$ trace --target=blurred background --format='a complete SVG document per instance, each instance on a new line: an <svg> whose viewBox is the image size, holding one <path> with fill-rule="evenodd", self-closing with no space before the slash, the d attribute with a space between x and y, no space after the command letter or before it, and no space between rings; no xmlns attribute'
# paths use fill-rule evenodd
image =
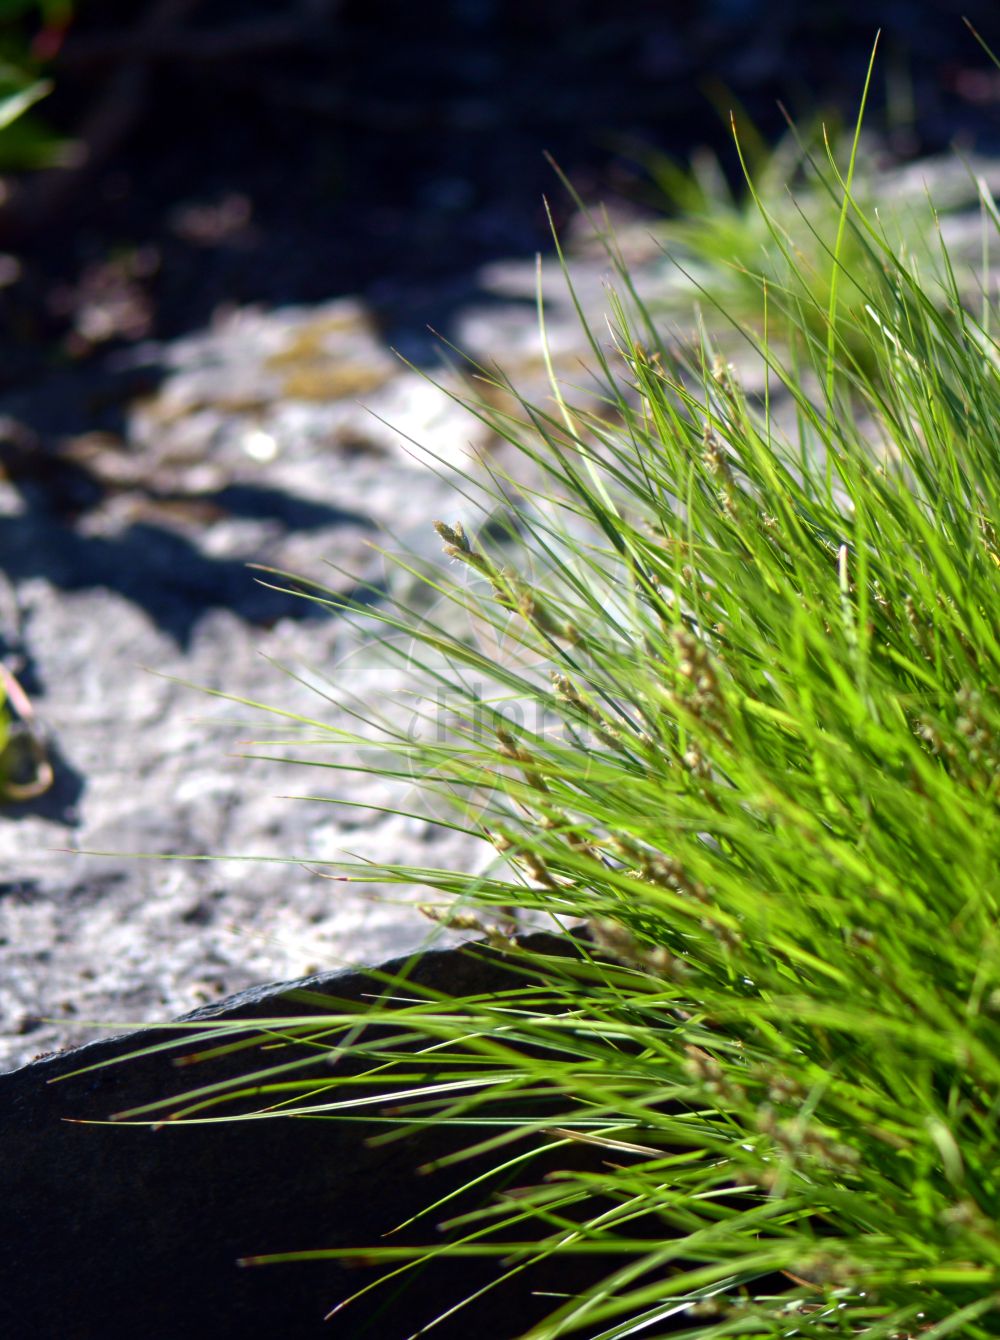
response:
<svg viewBox="0 0 1000 1340"><path fill-rule="evenodd" d="M21 120L0 133L0 286L5 347L0 385L30 375L40 353L78 358L112 342L171 336L207 323L221 304L311 302L343 292L366 294L392 339L430 323L447 326L448 284L493 257L529 255L549 245L542 195L562 221L570 203L543 155L550 152L586 198L655 206L637 156L649 145L682 159L701 143L715 146L733 172L726 111L736 105L772 141L785 130L779 99L798 120L856 110L876 29L883 36L868 123L899 160L938 153L954 141L989 152L1000 134L1000 78L962 21L963 15L996 47L1000 41L996 0L820 0L801 6L767 0L636 0L621 6L590 0L164 0L2 0L0 30L8 90L51 78L53 90ZM59 164L33 176L15 168Z"/></svg>

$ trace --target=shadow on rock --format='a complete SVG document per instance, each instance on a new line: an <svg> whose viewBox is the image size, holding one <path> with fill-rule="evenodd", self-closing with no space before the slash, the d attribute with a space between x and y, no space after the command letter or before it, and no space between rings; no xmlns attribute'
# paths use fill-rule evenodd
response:
<svg viewBox="0 0 1000 1340"><path fill-rule="evenodd" d="M244 560L208 557L183 536L146 522L133 524L114 537L85 536L36 514L0 520L0 568L14 581L40 577L66 592L105 587L141 607L160 628L185 648L199 619L211 609L228 609L251 624L269 626L283 618L314 619L327 613L327 607L298 597L293 590L277 590L251 575ZM384 593L377 585L366 585L344 594L344 601L372 604ZM356 520L330 508L328 520Z"/></svg>
<svg viewBox="0 0 1000 1340"><path fill-rule="evenodd" d="M364 514L313 501L275 489L242 483L233 483L215 492L199 495L198 500L233 517L257 520L279 520L288 530L301 532L333 526L349 525L373 532L377 528L372 519ZM149 497L164 496L150 492Z"/></svg>

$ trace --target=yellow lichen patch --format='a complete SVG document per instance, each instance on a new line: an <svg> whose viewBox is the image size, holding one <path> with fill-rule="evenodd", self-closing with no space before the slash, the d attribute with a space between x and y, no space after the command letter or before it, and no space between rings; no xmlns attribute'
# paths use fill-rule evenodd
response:
<svg viewBox="0 0 1000 1340"><path fill-rule="evenodd" d="M291 399L310 401L324 401L350 398L369 393L388 381L394 370L386 367L344 361L327 356L304 361L296 365L285 364L287 371L281 382L282 395ZM269 367L274 367L273 360L269 360Z"/></svg>
<svg viewBox="0 0 1000 1340"><path fill-rule="evenodd" d="M352 306L302 323L296 327L285 346L270 356L267 361L267 367L277 369L313 359L328 358L331 353L331 337L338 337L349 333L369 338L372 333L371 323L363 312Z"/></svg>
<svg viewBox="0 0 1000 1340"><path fill-rule="evenodd" d="M266 371L280 375L282 393L289 398L312 401L333 400L367 394L384 384L397 371L383 351L372 339L371 325L364 313L354 308L345 309L304 323L291 332L284 346L269 356L265 363ZM359 358L357 348L359 339L370 346ZM350 353L344 348L345 336L351 341Z"/></svg>
<svg viewBox="0 0 1000 1340"><path fill-rule="evenodd" d="M192 415L208 409L235 415L254 415L266 410L278 396L268 388L263 388L259 393L219 394L201 394L174 398L164 394L135 401L132 407L133 414L140 413L148 418L151 423L159 427L168 427Z"/></svg>

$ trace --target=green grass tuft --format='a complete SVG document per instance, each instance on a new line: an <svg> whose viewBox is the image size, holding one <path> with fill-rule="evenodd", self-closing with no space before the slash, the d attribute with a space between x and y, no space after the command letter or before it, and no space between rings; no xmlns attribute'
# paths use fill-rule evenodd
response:
<svg viewBox="0 0 1000 1340"><path fill-rule="evenodd" d="M497 856L482 873L364 866L363 879L425 884L445 895L439 917L461 916L506 944L509 908L591 928L572 958L510 950L538 987L492 1000L427 1000L371 1010L370 1024L391 1018L398 1046L368 1037L355 1016L323 1016L323 1046L341 1045L363 1072L302 1093L274 1079L279 1110L365 1117L365 1082L397 1079L395 1128L452 1122L459 1147L494 1150L498 1170L520 1158L518 1194L494 1197L484 1177L481 1206L426 1239L452 1256L494 1254L507 1273L540 1256L592 1254L604 1264L591 1290L560 1300L530 1338L654 1336L679 1326L687 1337L985 1337L1000 1334L1000 932L1000 453L1000 368L991 295L970 312L945 250L926 271L854 197L831 157L838 230L816 257L824 287L801 271L795 230L813 245L806 218L763 227L782 244L785 282L762 281L753 322L734 317L754 395L709 339L679 350L621 271L609 338L591 335L600 396L584 410L556 383L551 404L519 402L499 374L481 371L513 409L470 406L522 453L524 487L494 478L508 533L451 518L438 523L445 565L431 578L437 616L384 609L385 634L427 679L426 718L446 732L386 726L378 768L389 777L430 776L450 822L492 842ZM358 1245L358 1255L406 1271L428 1248ZM532 1181L534 1152L568 1151L564 1175ZM372 744L309 722L304 746ZM186 1110L219 1115L214 1092ZM591 1167L570 1156L582 1143L597 1152Z"/></svg>

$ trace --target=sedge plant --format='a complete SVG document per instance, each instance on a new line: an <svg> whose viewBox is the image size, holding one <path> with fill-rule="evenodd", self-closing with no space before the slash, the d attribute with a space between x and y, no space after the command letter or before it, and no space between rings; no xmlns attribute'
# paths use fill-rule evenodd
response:
<svg viewBox="0 0 1000 1340"><path fill-rule="evenodd" d="M520 974L519 988L489 997L443 998L407 985L358 1013L308 1013L270 1024L268 1043L307 1040L351 1061L301 1081L272 1049L252 1068L261 1111L285 1119L372 1120L382 1140L430 1124L455 1130L454 1185L463 1187L463 1155L488 1156L498 1176L475 1174L476 1207L429 1206L424 1245L356 1244L397 1282L428 1253L496 1260L499 1279L538 1259L598 1261L592 1285L556 1294L529 1339L649 1337L986 1337L1000 1334L1000 518L1000 365L991 292L969 311L946 252L930 277L851 193L853 163L826 165L841 195L823 300L807 310L796 286L761 284L755 321L738 325L749 357L767 370L761 394L750 397L706 335L692 348L669 337L621 267L607 332L594 330L588 404L555 380L550 403L528 403L493 369L478 374L506 392L468 405L522 454L522 486L493 474L509 533L476 525L468 502L439 522L443 565L428 577L440 613L365 607L434 695L448 689L448 731L345 730L291 716L302 761L339 767L336 750L377 741L386 777L429 776L448 805L437 819L480 836L493 856L477 872L364 865L359 877L436 889L437 916L483 928ZM571 952L556 954L518 942L511 913L556 925ZM227 1092L212 1086L173 1108L177 1120L225 1121ZM463 628L487 628L520 654L497 658ZM800 359L791 365L769 331L794 328ZM313 585L306 596L344 612L344 599ZM222 1047L232 1023L199 1026ZM984 194L985 225L1000 222Z"/></svg>
<svg viewBox="0 0 1000 1340"><path fill-rule="evenodd" d="M842 196L836 172L831 170L830 149L851 155L851 143L842 129L823 121L803 131L793 121L776 147L768 145L745 114L729 113L743 171L736 186L730 183L716 154L703 148L684 167L660 151L642 150L637 156L650 181L649 203L669 215L652 229L664 252L662 308L676 314L699 293L761 335L761 286L786 294L786 301L770 305L769 341L791 343L801 352L803 327L813 336L825 333L832 288L839 285L845 306L858 306L871 283L868 267L877 262L861 233L840 228ZM933 273L942 258L927 230L926 180L919 173L885 175L883 158L873 140L853 159L859 168L850 190L856 205L874 218L889 213L896 244L918 259L922 268ZM976 201L976 178L956 161L945 191L938 181L934 206L948 217ZM838 334L851 358L864 363L869 378L878 370L864 332L844 322ZM967 302L976 289L971 276L962 293ZM790 300L796 309L791 319L785 317Z"/></svg>

